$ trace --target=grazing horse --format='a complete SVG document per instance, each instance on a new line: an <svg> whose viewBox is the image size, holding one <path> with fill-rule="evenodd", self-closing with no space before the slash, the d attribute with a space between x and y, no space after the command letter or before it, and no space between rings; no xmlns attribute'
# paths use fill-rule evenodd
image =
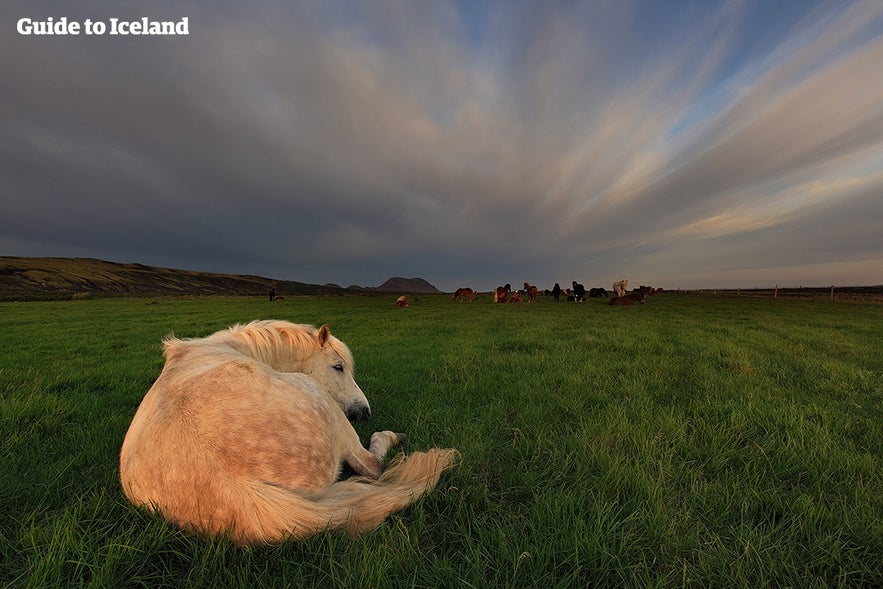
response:
<svg viewBox="0 0 883 589"><path fill-rule="evenodd" d="M645 293L639 290L638 291L624 295L615 297L610 300L609 305L632 305L638 302L644 305Z"/></svg>
<svg viewBox="0 0 883 589"><path fill-rule="evenodd" d="M613 284L613 288L618 298L619 297L624 296L628 287L628 279L623 279L618 281Z"/></svg>
<svg viewBox="0 0 883 589"><path fill-rule="evenodd" d="M536 302L537 294L537 287L529 284L528 282L524 282L524 291L528 298L528 303L532 303Z"/></svg>
<svg viewBox="0 0 883 589"><path fill-rule="evenodd" d="M494 291L494 297L493 299L496 304L498 302L503 303L507 302L507 298L511 290L511 285L507 283L505 286L498 286Z"/></svg>
<svg viewBox="0 0 883 589"><path fill-rule="evenodd" d="M598 287L596 288L591 288L589 291L589 298L595 298L601 297L608 298L608 292L602 287Z"/></svg>
<svg viewBox="0 0 883 589"><path fill-rule="evenodd" d="M280 321L257 321L244 325L236 325L200 339L165 339L165 366L134 415L120 452L120 477L124 493L131 502L157 512L181 528L210 535L228 535L236 544L247 545L303 538L326 529L347 530L352 537L380 525L388 515L402 509L435 487L442 472L454 464L456 450L436 448L399 457L383 471L383 460L389 449L404 441L404 435L382 430L373 434L366 450L348 419L371 416L368 401L353 377L353 358L347 346L331 335L327 325L317 328ZM344 461L360 476L338 480Z"/></svg>
<svg viewBox="0 0 883 589"><path fill-rule="evenodd" d="M516 291L512 293L510 298L508 302L513 303L521 303L522 301L521 295L521 291Z"/></svg>
<svg viewBox="0 0 883 589"><path fill-rule="evenodd" d="M463 302L464 299L468 299L468 301L472 302L475 296L475 292L471 288L465 287L463 288L458 288L452 295L452 302L455 301Z"/></svg>
<svg viewBox="0 0 883 589"><path fill-rule="evenodd" d="M404 295L399 296L396 301L396 306L399 307L409 307L409 303L406 296Z"/></svg>

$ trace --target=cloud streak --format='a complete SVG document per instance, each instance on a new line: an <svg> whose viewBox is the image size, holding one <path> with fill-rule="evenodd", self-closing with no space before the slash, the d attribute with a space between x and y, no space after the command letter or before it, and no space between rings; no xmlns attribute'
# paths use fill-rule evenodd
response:
<svg viewBox="0 0 883 589"><path fill-rule="evenodd" d="M490 3L480 8L456 3L266 3L257 8L152 3L148 16L170 19L190 16L189 38L24 38L6 30L0 37L0 131L12 140L0 145L0 187L5 199L0 250L11 255L81 255L322 282L377 284L390 275L420 275L448 290L467 283L484 289L506 281L607 283L624 275L637 282L679 286L732 286L778 274L782 282L883 281L883 240L873 226L883 217L883 69L883 8L876 2L781 6L770 12L763 3L684 4L663 12L657 3L625 2L612 6ZM64 11L70 18L124 16L113 2L84 8L15 2L2 9L5 22Z"/></svg>

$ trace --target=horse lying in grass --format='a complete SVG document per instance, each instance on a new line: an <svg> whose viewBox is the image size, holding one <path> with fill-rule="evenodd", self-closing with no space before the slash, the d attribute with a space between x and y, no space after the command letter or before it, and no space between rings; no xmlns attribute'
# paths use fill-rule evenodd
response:
<svg viewBox="0 0 883 589"><path fill-rule="evenodd" d="M634 305L636 302L644 304L645 294L643 291L638 291L610 299L609 305Z"/></svg>
<svg viewBox="0 0 883 589"><path fill-rule="evenodd" d="M456 450L436 448L398 457L383 472L383 460L389 449L403 442L405 435L387 431L375 432L366 451L348 419L371 416L368 401L353 377L353 359L348 347L330 334L327 324L319 328L280 321L258 321L225 329L202 339L167 339L164 343L166 365L138 408L123 443L120 458L120 476L124 493L131 502L157 512L181 528L211 535L226 534L238 544L270 543L305 537L328 528L346 530L353 536L380 525L390 513L399 511L435 487L441 474L456 460ZM359 475L338 482L343 461Z"/></svg>

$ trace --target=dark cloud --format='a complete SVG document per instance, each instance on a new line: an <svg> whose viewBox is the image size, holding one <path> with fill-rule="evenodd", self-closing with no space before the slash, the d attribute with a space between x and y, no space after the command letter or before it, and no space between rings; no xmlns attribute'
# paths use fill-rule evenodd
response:
<svg viewBox="0 0 883 589"><path fill-rule="evenodd" d="M270 2L252 6L196 2L158 2L145 5L17 2L0 7L3 23L31 17L191 19L188 37L21 37L9 26L0 35L0 133L0 187L4 203L0 252L13 255L79 255L324 282L378 284L390 275L423 276L444 289L469 284L485 290L498 282L609 282L625 275L636 281L699 286L748 281L752 267L802 282L829 282L838 264L860 280L882 281L883 239L873 229L883 154L882 6L872 1L833 6L686 3L678 10L660 11L657 3L489 4L480 9L441 2L312 3Z"/></svg>

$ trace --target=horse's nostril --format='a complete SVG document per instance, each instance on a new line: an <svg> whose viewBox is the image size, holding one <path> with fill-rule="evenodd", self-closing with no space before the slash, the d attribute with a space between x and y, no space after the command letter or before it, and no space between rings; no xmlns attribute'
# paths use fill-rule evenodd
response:
<svg viewBox="0 0 883 589"><path fill-rule="evenodd" d="M366 406L362 405L352 406L347 409L346 414L347 418L351 421L353 421L370 418L371 414L370 408Z"/></svg>

